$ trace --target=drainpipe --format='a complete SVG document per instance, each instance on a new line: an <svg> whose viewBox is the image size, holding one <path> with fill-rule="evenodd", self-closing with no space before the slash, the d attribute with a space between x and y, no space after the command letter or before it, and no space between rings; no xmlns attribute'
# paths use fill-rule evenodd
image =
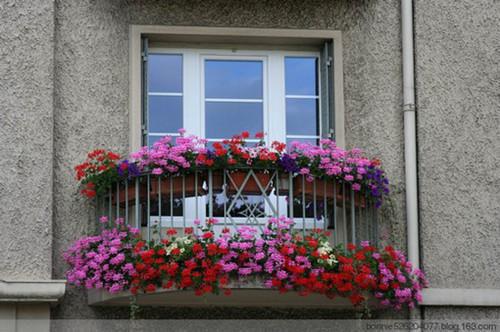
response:
<svg viewBox="0 0 500 332"><path fill-rule="evenodd" d="M402 48L403 90L404 135L405 145L405 164L406 198L407 230L408 254L408 259L412 262L413 266L419 268L419 241L418 218L417 181L416 139L415 89L414 86L414 54L413 31L413 15L412 0L401 0Z"/></svg>

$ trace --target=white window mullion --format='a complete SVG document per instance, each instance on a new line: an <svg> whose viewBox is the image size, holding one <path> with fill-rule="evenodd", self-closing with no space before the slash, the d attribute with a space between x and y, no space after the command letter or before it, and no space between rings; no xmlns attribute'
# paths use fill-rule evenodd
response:
<svg viewBox="0 0 500 332"><path fill-rule="evenodd" d="M199 65L199 55L197 52L187 51L184 54L184 66L183 70L184 74L183 81L183 87L184 91L183 98L183 103L184 107L183 112L184 128L188 133L196 135L202 135L200 119L200 106L201 102L200 91L200 79L199 74L200 70Z"/></svg>
<svg viewBox="0 0 500 332"><path fill-rule="evenodd" d="M284 80L285 76L284 69L284 55L273 53L269 55L268 76L268 85L269 89L268 98L268 108L269 110L267 115L269 122L267 134L268 136L268 142L276 141L280 141L284 142L286 139L286 122L285 99L285 84Z"/></svg>

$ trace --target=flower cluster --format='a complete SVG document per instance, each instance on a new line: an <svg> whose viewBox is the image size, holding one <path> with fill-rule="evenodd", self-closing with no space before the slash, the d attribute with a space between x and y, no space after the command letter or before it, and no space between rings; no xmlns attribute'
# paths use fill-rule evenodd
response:
<svg viewBox="0 0 500 332"><path fill-rule="evenodd" d="M389 182L385 175L384 171L380 168L381 162L377 159L370 159L364 156L362 150L356 148L349 150L345 150L337 146L334 140L327 139L323 139L320 146L316 146L306 143L292 142L288 153L281 157L281 164L287 172L297 172L300 174L305 175L307 180L311 181L315 178L334 178L340 181L351 184L354 191L361 191L365 190L371 196L375 198L377 208L382 204L383 196L389 194Z"/></svg>
<svg viewBox="0 0 500 332"><path fill-rule="evenodd" d="M427 284L423 274L418 269L413 269L402 253L389 246L380 250L365 241L359 246L348 244L347 249L329 246L329 234L322 230L312 230L306 235L293 230L293 221L284 217L270 219L261 233L249 226L240 227L233 233L225 227L217 237L212 227L218 220L210 219L202 226L198 225L196 229L186 227L180 235L176 229L166 229L160 240L148 242L136 239L137 230L122 225L120 219L114 229L106 229L98 236L79 239L64 256L71 267L66 276L71 284L88 288L103 288L112 293L128 289L134 294L172 288L193 290L198 295L209 293L230 295L234 283L253 281L281 292L295 291L302 295L318 293L332 298L338 296L349 298L353 305L360 305L370 296L378 300L381 305L400 309L404 307L413 308L421 299L420 291Z"/></svg>
<svg viewBox="0 0 500 332"><path fill-rule="evenodd" d="M131 154L130 157L136 163L137 167L140 172L149 171L153 174L158 175L165 173L169 173L173 174L178 173L182 170L189 170L196 165L195 160L199 154L203 154L207 152L206 145L206 140L193 136L184 136L185 132L183 129L179 129L180 137L166 136L154 143L152 147L144 146L137 152Z"/></svg>
<svg viewBox="0 0 500 332"><path fill-rule="evenodd" d="M192 136L187 136L182 128L178 137L167 136L154 143L152 147L142 147L138 152L130 154L130 160L123 160L116 166L116 160L120 157L98 150L92 152L93 158L98 157L97 162L87 161L77 167L77 179L85 178L82 182L90 186L82 192L92 198L96 190L103 192L109 188L111 178L132 178L148 171L155 175L168 174L175 175L192 172L200 168L221 169L229 168L234 169L253 167L267 169L280 169L282 172L305 176L307 180L322 179L336 180L351 185L353 190L365 193L374 198L377 206L381 205L383 198L389 191L389 184L379 160L366 158L360 149L345 150L337 146L333 140L322 139L319 146L306 143L292 142L287 150L285 143L275 141L266 147L263 133L256 133L253 145L248 143L251 135L246 131L229 139L213 143L211 149L207 148L207 140Z"/></svg>
<svg viewBox="0 0 500 332"><path fill-rule="evenodd" d="M272 142L270 147L266 146L263 133L257 133L254 138L258 141L252 145L247 142L251 134L245 131L239 135L235 135L230 139L226 139L221 142L215 142L213 145L213 151L210 151L206 154L200 154L198 157L198 165L207 166L239 168L252 166L262 168L271 167L275 166L280 158L282 153L285 149L286 145L277 141Z"/></svg>
<svg viewBox="0 0 500 332"><path fill-rule="evenodd" d="M107 217L101 217L101 222L104 227L100 235L84 237L76 241L63 255L64 258L70 267L66 274L67 280L71 284L89 289L104 289L112 293L116 293L129 288L132 276L136 274L134 265L135 259L133 255L132 249L138 239L139 230L124 224L123 219L117 219L112 226Z"/></svg>
<svg viewBox="0 0 500 332"><path fill-rule="evenodd" d="M121 156L115 153L101 149L97 149L88 153L87 158L82 164L75 166L76 178L81 184L85 186L81 191L82 194L92 199L97 194L102 194L117 178L117 170L116 165Z"/></svg>

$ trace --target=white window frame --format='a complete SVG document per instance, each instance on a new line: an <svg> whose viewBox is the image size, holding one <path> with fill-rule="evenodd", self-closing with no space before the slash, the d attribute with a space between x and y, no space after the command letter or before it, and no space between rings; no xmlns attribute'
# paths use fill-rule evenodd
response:
<svg viewBox="0 0 500 332"><path fill-rule="evenodd" d="M223 43L228 42L252 46L259 45L269 45L270 49L286 49L291 45L303 45L305 49L311 49L312 45L320 46L323 41L333 41L333 63L331 67L333 79L332 95L334 96L335 116L335 134L337 143L340 147L345 146L343 86L342 51L342 37L340 31L322 30L276 29L228 28L177 26L158 26L130 25L129 58L130 62L129 83L130 92L129 107L129 151L136 151L141 145L141 48L141 36L146 35L160 36L167 43L178 44L184 42L194 41L198 43L202 40L208 43ZM283 130L276 130L271 123L268 130L268 139L285 141L286 137L275 137L273 133L286 132ZM199 104L203 101L183 97L183 109L190 109L194 102ZM199 134L203 129L201 121L196 128L190 128L184 123L186 131ZM286 100L277 96L268 101L268 107L272 107L274 103L278 103L277 99ZM279 67L270 62L267 67L270 71ZM183 92L185 97L188 90L184 82ZM286 126L284 118L280 125ZM197 68L190 68L193 72ZM190 75L187 71L183 75Z"/></svg>

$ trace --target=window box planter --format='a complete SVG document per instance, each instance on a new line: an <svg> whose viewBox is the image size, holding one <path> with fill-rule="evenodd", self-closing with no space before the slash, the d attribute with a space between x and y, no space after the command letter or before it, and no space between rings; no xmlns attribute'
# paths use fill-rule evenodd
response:
<svg viewBox="0 0 500 332"><path fill-rule="evenodd" d="M191 197L203 195L205 194L205 190L203 188L204 175L198 174L198 182L196 185L196 177L194 173L190 173L183 176L179 176L163 177L161 179L157 177L153 177L151 180L150 191L152 197L158 196L161 191L161 196L166 198L172 196L176 198L181 197Z"/></svg>
<svg viewBox="0 0 500 332"><path fill-rule="evenodd" d="M258 184L258 182L267 195L272 191L272 187L270 183L272 176L270 172L253 171L250 173L246 170L237 170L231 171L226 175L226 194L232 195L237 193L243 185L248 175L248 179L241 193L244 195L260 195L263 193ZM220 192L222 192L224 185L224 178L223 171L213 171L213 188L220 188Z"/></svg>
<svg viewBox="0 0 500 332"><path fill-rule="evenodd" d="M330 202L336 198L337 206L342 206L345 202L346 206L351 204L351 197L349 185L345 185L345 196L343 190L343 183L336 181L335 184L335 193L334 190L333 181L329 181L322 179L317 179L312 182L306 180L302 181L300 177L294 180L294 196L301 199L303 192L305 195L306 200L312 200L315 196L317 200L324 200L325 198ZM354 203L356 207L366 207L366 198L358 192L354 192ZM326 190L324 189L326 184Z"/></svg>

